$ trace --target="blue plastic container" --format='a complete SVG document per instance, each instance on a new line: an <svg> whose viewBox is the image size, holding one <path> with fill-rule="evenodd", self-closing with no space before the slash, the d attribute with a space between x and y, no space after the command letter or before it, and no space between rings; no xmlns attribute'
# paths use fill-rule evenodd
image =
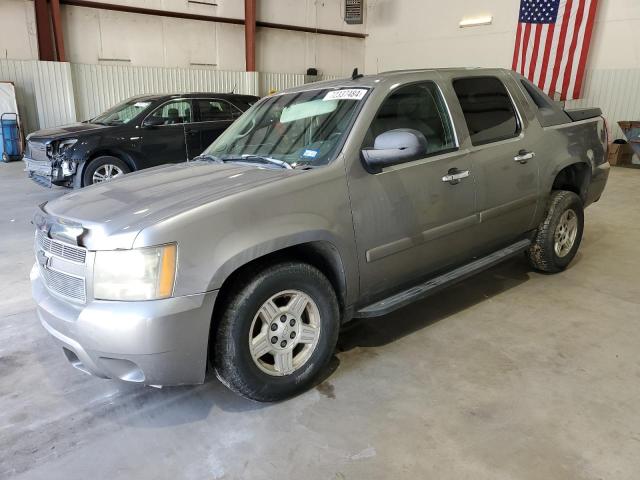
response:
<svg viewBox="0 0 640 480"><path fill-rule="evenodd" d="M17 119L13 118L6 118L7 114L2 116L5 117L0 119L0 156L4 160L18 160L20 157L20 148L19 133Z"/></svg>

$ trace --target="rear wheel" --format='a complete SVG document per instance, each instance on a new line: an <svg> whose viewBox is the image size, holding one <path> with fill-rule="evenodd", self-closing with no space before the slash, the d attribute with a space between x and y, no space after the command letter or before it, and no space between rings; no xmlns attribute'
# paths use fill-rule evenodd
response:
<svg viewBox="0 0 640 480"><path fill-rule="evenodd" d="M584 225L584 216L582 200L575 193L568 191L553 191L549 202L546 217L538 229L534 240L528 252L528 258L533 267L544 272L554 273L564 270L575 257L581 241Z"/></svg>
<svg viewBox="0 0 640 480"><path fill-rule="evenodd" d="M116 157L110 156L100 156L90 161L85 170L83 176L83 185L86 186L111 180L130 172L131 170L127 164L122 160Z"/></svg>
<svg viewBox="0 0 640 480"><path fill-rule="evenodd" d="M320 271L310 265L297 263L284 263L269 267L245 280L233 285L234 293L227 301L218 326L214 342L214 368L219 379L232 390L248 398L259 401L275 401L285 399L301 392L313 385L327 365L333 355L339 330L339 311L336 296L329 281Z"/></svg>

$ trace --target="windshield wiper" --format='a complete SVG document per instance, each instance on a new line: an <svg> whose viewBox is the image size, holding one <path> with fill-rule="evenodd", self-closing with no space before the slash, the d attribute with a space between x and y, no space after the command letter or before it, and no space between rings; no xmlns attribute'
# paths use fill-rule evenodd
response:
<svg viewBox="0 0 640 480"><path fill-rule="evenodd" d="M242 155L235 157L227 157L220 159L224 162L243 162L262 163L275 165L281 168L286 169L292 169L293 167L288 163L284 161L268 157L256 155Z"/></svg>
<svg viewBox="0 0 640 480"><path fill-rule="evenodd" d="M209 154L203 153L191 159L191 161L200 161L198 160L204 161L208 161L216 163L222 163L222 161L220 158Z"/></svg>

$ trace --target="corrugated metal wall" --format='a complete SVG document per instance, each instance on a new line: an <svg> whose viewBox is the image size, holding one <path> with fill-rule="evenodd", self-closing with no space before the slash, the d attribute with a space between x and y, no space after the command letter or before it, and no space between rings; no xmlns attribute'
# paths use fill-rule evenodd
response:
<svg viewBox="0 0 640 480"><path fill-rule="evenodd" d="M313 81L332 80L341 78L337 76L323 75L319 77L311 77L301 74L269 73L265 72L259 72L259 96L265 96L274 91L279 91L308 83Z"/></svg>
<svg viewBox="0 0 640 480"><path fill-rule="evenodd" d="M57 62L42 62L38 61L33 63L36 104L38 115L38 121L40 128L68 124L76 121L76 112L74 87L71 76L70 64Z"/></svg>
<svg viewBox="0 0 640 480"><path fill-rule="evenodd" d="M14 82L16 89L17 100L23 128L26 133L42 128L73 122L76 118L73 87L71 81L70 68L69 64L54 62L0 60L0 80Z"/></svg>
<svg viewBox="0 0 640 480"><path fill-rule="evenodd" d="M37 111L33 67L33 62L26 61L4 60L0 60L0 81L6 81L13 82L15 85L18 107L21 113L23 127L26 131L30 131L38 127Z"/></svg>
<svg viewBox="0 0 640 480"><path fill-rule="evenodd" d="M274 90L278 91L303 84L310 80L304 75L275 73L220 71L208 69L193 69L107 65L90 65L53 62L0 60L0 80L13 82L16 86L18 105L22 116L23 126L26 133L36 130L88 119L93 117L119 102L132 96L147 93L157 93L198 91L231 92L263 96ZM333 79L338 77L323 76L322 79Z"/></svg>
<svg viewBox="0 0 640 480"><path fill-rule="evenodd" d="M617 69L615 70L592 70L587 73L583 95L583 99L566 102L566 108L600 107L608 121L614 139L625 137L616 122L623 120L640 120L640 69Z"/></svg>
<svg viewBox="0 0 640 480"><path fill-rule="evenodd" d="M265 96L272 90L278 91L305 83L305 75L276 73L232 72L201 69L192 69L74 64L53 62L23 61L0 59L0 80L14 82L25 132L90 118L119 102L136 94L193 91L203 91L234 92ZM616 122L622 120L640 120L640 69L621 69L617 70L591 70L587 74L583 99L567 102L567 108L600 107L609 121L614 138L624 137ZM335 79L335 76L323 76L322 79Z"/></svg>
<svg viewBox="0 0 640 480"><path fill-rule="evenodd" d="M209 92L231 92L258 95L258 74L251 72L234 72L198 69L98 65L70 64L76 97L77 119L85 120L93 117L119 102L132 96L147 93L190 92L204 91Z"/></svg>

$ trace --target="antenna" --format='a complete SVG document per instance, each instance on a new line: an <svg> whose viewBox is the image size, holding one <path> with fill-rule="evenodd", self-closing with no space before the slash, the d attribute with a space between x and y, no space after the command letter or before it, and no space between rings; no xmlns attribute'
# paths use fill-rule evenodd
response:
<svg viewBox="0 0 640 480"><path fill-rule="evenodd" d="M353 69L352 76L351 75L352 80L357 80L355 79L361 78L365 75L361 74L358 73L358 69L357 67Z"/></svg>
<svg viewBox="0 0 640 480"><path fill-rule="evenodd" d="M231 92L228 93L233 94L235 93L236 86L237 88L237 83L235 83L233 88Z"/></svg>

